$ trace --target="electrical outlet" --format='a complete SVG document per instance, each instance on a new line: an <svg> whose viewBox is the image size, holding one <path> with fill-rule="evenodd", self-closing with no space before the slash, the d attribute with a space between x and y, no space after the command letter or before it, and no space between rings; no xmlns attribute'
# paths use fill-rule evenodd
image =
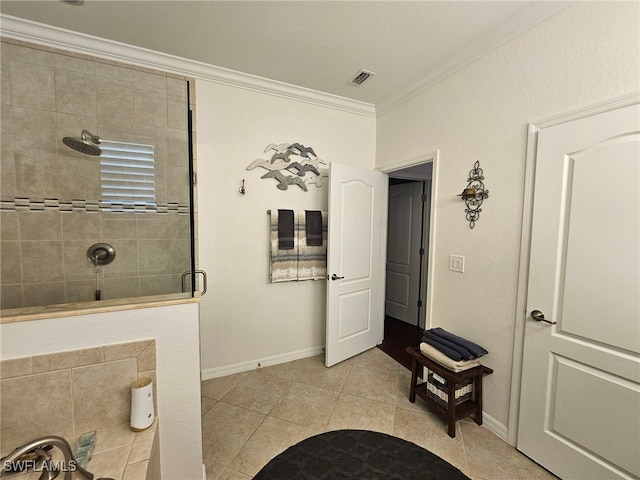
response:
<svg viewBox="0 0 640 480"><path fill-rule="evenodd" d="M449 269L456 272L463 273L464 271L465 258L464 256L456 255L450 255L450 258Z"/></svg>

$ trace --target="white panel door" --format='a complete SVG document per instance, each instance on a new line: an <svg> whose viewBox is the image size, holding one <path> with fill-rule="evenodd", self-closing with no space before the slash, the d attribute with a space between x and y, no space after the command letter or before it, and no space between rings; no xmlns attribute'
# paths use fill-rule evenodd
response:
<svg viewBox="0 0 640 480"><path fill-rule="evenodd" d="M423 187L423 182L411 182L389 186L386 276L385 303L385 314L413 325L418 325L420 290L420 275L423 205L422 199Z"/></svg>
<svg viewBox="0 0 640 480"><path fill-rule="evenodd" d="M538 134L534 201L520 413L517 445L520 450L565 480L576 479L627 479L640 477L640 194L640 106L634 105L542 129Z"/></svg>
<svg viewBox="0 0 640 480"><path fill-rule="evenodd" d="M327 270L328 274L325 365L330 366L376 346L378 340L378 322L382 321L381 237L383 188L387 175L375 171L334 163L330 163Z"/></svg>

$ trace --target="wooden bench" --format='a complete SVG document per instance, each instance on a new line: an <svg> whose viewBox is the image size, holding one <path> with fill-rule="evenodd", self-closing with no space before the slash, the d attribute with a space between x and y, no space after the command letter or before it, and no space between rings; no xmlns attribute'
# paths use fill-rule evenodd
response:
<svg viewBox="0 0 640 480"><path fill-rule="evenodd" d="M455 438L455 421L475 413L475 423L482 426L482 375L494 373L492 369L482 365L457 373L452 371L423 355L418 348L408 347L405 349L412 359L412 373L409 399L411 403L415 402L416 394L438 413L448 418L448 433L450 437ZM427 395L427 381L418 385L418 366L424 367L447 380L447 405L446 409ZM473 382L473 398L456 405L455 402L455 391L457 385L467 384L471 378Z"/></svg>

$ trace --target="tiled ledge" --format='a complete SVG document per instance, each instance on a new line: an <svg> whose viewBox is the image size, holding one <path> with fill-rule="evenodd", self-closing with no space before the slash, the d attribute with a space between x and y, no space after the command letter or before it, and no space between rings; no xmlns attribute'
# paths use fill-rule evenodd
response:
<svg viewBox="0 0 640 480"><path fill-rule="evenodd" d="M200 294L193 297L180 293L176 294L106 300L95 302L72 303L9 309L0 311L0 323L10 323L90 314L156 307L200 302Z"/></svg>
<svg viewBox="0 0 640 480"><path fill-rule="evenodd" d="M147 470L155 467L149 464L152 460L152 449L158 425L157 418L151 427L141 432L132 432L127 424L113 428L98 430L96 436L96 446L92 458L86 466L86 470L93 474L95 478L111 478L115 480L145 480L147 476Z"/></svg>

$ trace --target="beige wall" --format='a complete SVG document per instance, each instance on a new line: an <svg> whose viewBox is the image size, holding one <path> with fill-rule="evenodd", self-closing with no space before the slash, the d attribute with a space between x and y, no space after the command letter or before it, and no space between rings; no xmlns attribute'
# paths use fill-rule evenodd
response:
<svg viewBox="0 0 640 480"><path fill-rule="evenodd" d="M637 90L640 86L639 4L635 2L574 2L566 9L378 118L376 166L381 167L397 163L399 158L411 158L439 149L436 208L433 316L430 323L467 337L486 347L490 353L484 361L495 373L485 379L484 411L504 427L508 422L516 302L527 132L529 122ZM474 229L470 230L459 194L466 185L467 176L476 159L480 161L490 195L482 206L482 213ZM449 254L465 255L465 274L449 271Z"/></svg>
<svg viewBox="0 0 640 480"><path fill-rule="evenodd" d="M86 257L87 250L93 243L106 242L116 249L116 261L103 268L102 299L163 294L181 291L181 274L190 267L187 124L187 94L185 78L98 61L93 58L45 48L3 41L1 45L2 61L2 132L0 181L2 205L1 309L95 300L96 273ZM167 213L113 213L105 210L101 201L99 158L78 153L62 144L63 136L79 137L83 128L110 140L154 145L157 204Z"/></svg>
<svg viewBox="0 0 640 480"><path fill-rule="evenodd" d="M260 179L268 171L261 168L247 171L246 167L258 158L271 158L264 150L271 143L299 143L312 147L318 156L327 162L335 162L373 169L375 146L375 118L351 113L255 91L204 81L197 81L197 116L199 243L199 265L209 273L209 289L201 303L201 341L203 378L255 368L264 365L321 353L325 340L325 312L326 280L269 283L269 208L327 210L327 184L319 188L311 185L306 193L296 185L280 191L274 178ZM245 178L246 196L237 192Z"/></svg>

